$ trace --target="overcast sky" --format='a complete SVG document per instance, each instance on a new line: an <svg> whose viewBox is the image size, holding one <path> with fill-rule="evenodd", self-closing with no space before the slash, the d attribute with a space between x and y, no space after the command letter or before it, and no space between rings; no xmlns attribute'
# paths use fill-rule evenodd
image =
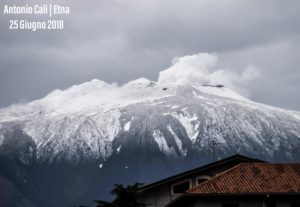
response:
<svg viewBox="0 0 300 207"><path fill-rule="evenodd" d="M71 15L55 17L65 19L65 29L61 31L42 31L36 32L7 30L8 20L16 16L2 15L4 4L13 4L22 5L26 1L29 5L43 0L1 0L0 28L0 107L5 107L11 104L41 98L51 91L57 88L63 89L96 78L110 83L115 82L122 84L140 77L145 77L152 80L157 80L159 72L169 67L173 58L205 52L218 54L218 68L241 74L246 67L253 66L258 70L260 75L247 86L250 98L256 101L293 110L300 110L300 0L263 0L186 0L182 1L170 0L145 1L137 0L74 0L56 1L71 7ZM34 17L24 16L29 20Z"/></svg>

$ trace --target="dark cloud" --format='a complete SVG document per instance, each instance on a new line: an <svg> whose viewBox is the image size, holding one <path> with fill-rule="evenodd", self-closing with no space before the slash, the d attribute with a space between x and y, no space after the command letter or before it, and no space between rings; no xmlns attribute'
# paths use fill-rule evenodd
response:
<svg viewBox="0 0 300 207"><path fill-rule="evenodd" d="M260 102L291 109L300 110L300 72L299 68L300 62L300 29L299 25L300 13L300 2L296 0L284 1L277 0L271 1L250 0L246 1L233 0L221 1L217 0L203 1L189 0L185 1L157 0L144 1L132 0L85 0L71 0L67 1L55 1L70 6L72 11L70 16L61 16L65 21L66 28L62 31L40 31L36 32L20 31L11 31L7 29L10 16L0 14L0 106L6 106L12 103L40 98L56 88L65 88L69 86L96 78L109 82L117 82L121 84L139 77L145 77L156 81L159 71L169 67L172 58L202 52L218 52L220 67L234 71L240 72L248 65L255 65L260 69L261 75L249 88L252 99ZM10 0L4 0L1 7L5 4L16 4L20 5L26 1ZM37 0L27 0L27 4L35 4ZM33 18L27 16L23 18Z"/></svg>

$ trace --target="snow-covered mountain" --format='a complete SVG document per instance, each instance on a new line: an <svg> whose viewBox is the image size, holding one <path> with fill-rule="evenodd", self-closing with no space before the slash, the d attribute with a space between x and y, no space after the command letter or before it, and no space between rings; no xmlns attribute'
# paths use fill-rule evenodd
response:
<svg viewBox="0 0 300 207"><path fill-rule="evenodd" d="M0 110L0 155L6 157L11 154L10 160L17 160L25 166L29 166L33 163L37 166L56 166L62 163L70 163L75 166L91 163L93 169L101 181L105 173L114 169L121 173L125 171L133 177L126 179L129 183L133 178L146 182L192 166L191 162L197 160L197 164L209 161L213 156L211 151L216 151L215 156L221 157L231 154L239 153L267 160L282 161L291 161L300 160L300 112L286 110L254 102L236 93L223 85L182 84L154 82L143 78L128 83L120 87L114 84L108 84L100 80L96 80L71 87L65 90L56 90L39 100L26 104L16 105ZM155 167L161 169L151 177L146 171ZM111 182L118 180L116 173L115 177L110 176ZM37 173L30 170L30 175ZM79 174L79 182L83 182Z"/></svg>
<svg viewBox="0 0 300 207"><path fill-rule="evenodd" d="M221 151L252 152L256 151L265 156L272 156L282 148L286 149L283 156L293 159L293 154L291 150L300 145L300 113L281 109L253 102L237 94L224 86L194 85L159 84L145 79L138 79L120 87L97 80L74 86L63 91L55 90L44 98L24 105L13 106L0 111L0 144L4 142L7 126L18 127L27 135L31 137L36 145L37 159L42 162L46 160L50 162L63 158L68 160L77 162L83 159L95 158L104 161L114 153L119 153L127 139L120 138L130 136L134 138L136 133L147 132L151 133L153 144L164 154L170 156L186 156L190 147L195 146L201 148L209 145L212 139L217 142Z"/></svg>

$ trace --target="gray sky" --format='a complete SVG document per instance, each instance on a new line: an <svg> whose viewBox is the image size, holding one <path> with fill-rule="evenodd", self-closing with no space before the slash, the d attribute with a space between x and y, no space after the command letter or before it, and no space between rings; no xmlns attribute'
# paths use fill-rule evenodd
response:
<svg viewBox="0 0 300 207"><path fill-rule="evenodd" d="M74 0L56 1L70 6L72 11L71 15L56 17L65 19L65 29L61 31L42 31L36 32L7 30L8 20L15 17L3 15L3 4L15 4L21 5L25 2L31 4L43 1L29 0L1 0L0 29L0 107L4 107L14 103L29 101L42 97L51 91L57 88L61 89L96 78L109 82L116 82L122 84L130 80L142 77L157 80L159 71L169 67L174 57L189 55L201 52L216 52L219 57L219 67L223 69L241 73L247 65L254 65L260 70L260 77L247 86L251 99L260 102L289 109L300 110L300 0L263 0L186 0L182 1L168 0L145 1L137 0ZM25 16L29 21L32 17Z"/></svg>

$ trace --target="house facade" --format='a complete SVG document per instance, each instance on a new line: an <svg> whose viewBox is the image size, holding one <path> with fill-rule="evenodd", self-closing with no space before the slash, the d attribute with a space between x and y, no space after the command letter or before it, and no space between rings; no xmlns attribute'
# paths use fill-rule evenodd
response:
<svg viewBox="0 0 300 207"><path fill-rule="evenodd" d="M160 207L164 206L171 207L177 207L181 206L190 207L296 207L300 207L300 164L280 164L268 163L238 155L236 155L220 161L191 170L146 186L140 189L138 199L147 206Z"/></svg>
<svg viewBox="0 0 300 207"><path fill-rule="evenodd" d="M188 190L192 188L197 186L203 182L206 181L220 173L237 165L242 163L259 162L263 162L263 161L246 157L239 155L235 155L216 162L176 175L145 186L140 189L139 192L138 200L143 203L150 207L161 207L165 206L182 195Z"/></svg>

